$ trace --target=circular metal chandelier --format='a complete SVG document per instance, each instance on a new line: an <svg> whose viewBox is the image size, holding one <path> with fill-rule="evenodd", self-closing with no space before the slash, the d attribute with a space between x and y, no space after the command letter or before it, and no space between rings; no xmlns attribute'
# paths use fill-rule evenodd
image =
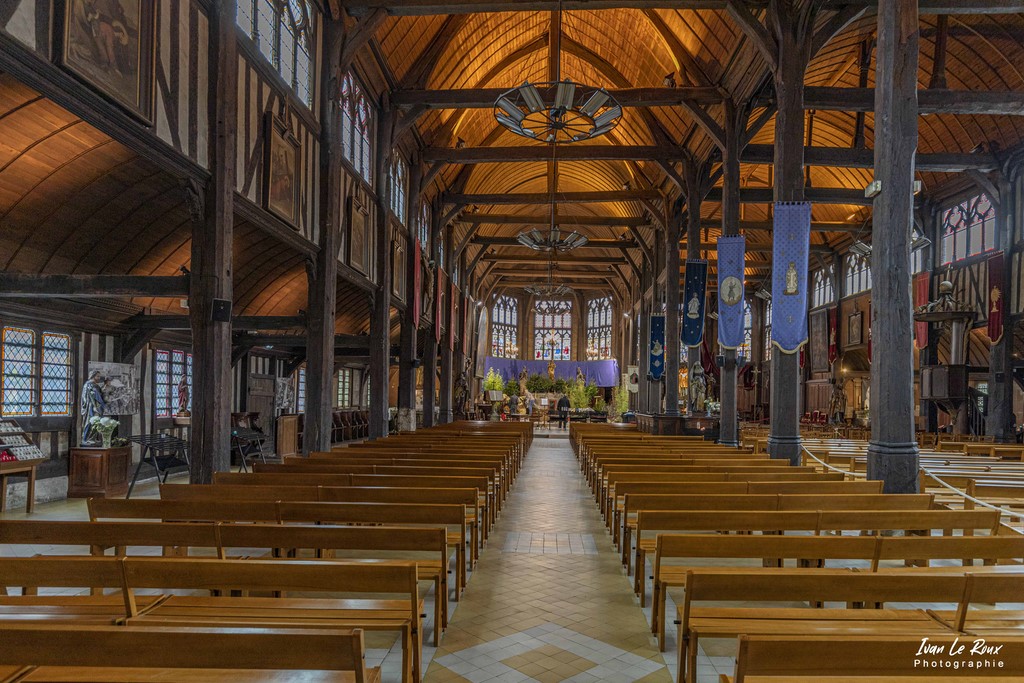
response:
<svg viewBox="0 0 1024 683"><path fill-rule="evenodd" d="M556 284L550 282L548 283L524 287L524 291L540 299L545 299L553 297L562 297L572 292L572 289L566 285ZM544 313L549 311L539 309L540 304L535 307L535 312Z"/></svg>
<svg viewBox="0 0 1024 683"><path fill-rule="evenodd" d="M566 252L585 245L589 242L589 238L575 231L564 234L557 225L553 225L549 230L542 231L538 229L533 229L520 233L517 237L517 243L536 251L549 252L555 251L560 252Z"/></svg>
<svg viewBox="0 0 1024 683"><path fill-rule="evenodd" d="M566 79L557 81L532 84L527 81L520 86L502 93L495 102L493 110L496 121L510 131L520 136L553 144L569 143L596 138L614 129L622 118L622 107L608 91L603 88L581 85Z"/></svg>

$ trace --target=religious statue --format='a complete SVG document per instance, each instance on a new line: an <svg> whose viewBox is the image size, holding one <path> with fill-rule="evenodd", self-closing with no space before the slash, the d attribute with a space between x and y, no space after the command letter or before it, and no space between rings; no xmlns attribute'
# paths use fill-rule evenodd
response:
<svg viewBox="0 0 1024 683"><path fill-rule="evenodd" d="M190 391L186 375L182 374L177 386L177 417L186 417L190 416L189 406L190 396Z"/></svg>
<svg viewBox="0 0 1024 683"><path fill-rule="evenodd" d="M694 362L691 367L689 382L690 412L693 414L704 411L707 397L707 384L703 368L699 362Z"/></svg>
<svg viewBox="0 0 1024 683"><path fill-rule="evenodd" d="M550 381L555 382L555 364L554 360L549 360L547 368L548 375Z"/></svg>
<svg viewBox="0 0 1024 683"><path fill-rule="evenodd" d="M834 423L841 423L845 421L847 399L845 391L845 379L844 381L835 383L832 392L829 402L828 413L830 421Z"/></svg>
<svg viewBox="0 0 1024 683"><path fill-rule="evenodd" d="M700 315L700 302L697 294L695 292L688 303L688 308L687 317L691 319L698 319Z"/></svg>
<svg viewBox="0 0 1024 683"><path fill-rule="evenodd" d="M799 293L799 282L798 275L796 270L795 263L791 261L787 269L785 276L786 285L784 291L784 295L795 295Z"/></svg>
<svg viewBox="0 0 1024 683"><path fill-rule="evenodd" d="M968 312L973 311L971 307L964 304L957 300L954 295L954 286L952 282L945 280L939 283L938 290L939 295L937 299L917 308L914 312L919 313L948 312Z"/></svg>
<svg viewBox="0 0 1024 683"><path fill-rule="evenodd" d="M466 410L469 397L468 370L470 362L468 359L465 367L459 374L457 378L453 389L454 411L457 419L464 418L468 415Z"/></svg>
<svg viewBox="0 0 1024 683"><path fill-rule="evenodd" d="M90 422L91 418L102 416L107 408L102 392L103 378L99 371L93 371L83 386L81 396L81 407L82 427L81 446L95 446L101 443L101 435Z"/></svg>
<svg viewBox="0 0 1024 683"><path fill-rule="evenodd" d="M527 390L528 370L524 367L520 373L518 378L518 382L520 390L520 395L525 394Z"/></svg>
<svg viewBox="0 0 1024 683"><path fill-rule="evenodd" d="M516 412L520 415L527 415L527 400L526 396L518 396L517 408Z"/></svg>
<svg viewBox="0 0 1024 683"><path fill-rule="evenodd" d="M579 382L586 383L586 378L584 373L581 367L577 366L576 371L576 381Z"/></svg>

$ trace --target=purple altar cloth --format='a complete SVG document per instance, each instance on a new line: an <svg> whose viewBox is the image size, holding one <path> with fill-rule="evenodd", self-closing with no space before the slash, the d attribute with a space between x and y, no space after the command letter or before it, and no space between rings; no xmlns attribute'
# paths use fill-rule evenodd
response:
<svg viewBox="0 0 1024 683"><path fill-rule="evenodd" d="M616 387L621 381L617 359L593 361L555 361L555 378L570 381L575 380L577 367L581 369L588 383L601 387ZM548 360L527 360L496 358L488 356L485 361L485 374L493 369L506 380L517 379L524 367L529 375L536 374L546 376L548 371Z"/></svg>

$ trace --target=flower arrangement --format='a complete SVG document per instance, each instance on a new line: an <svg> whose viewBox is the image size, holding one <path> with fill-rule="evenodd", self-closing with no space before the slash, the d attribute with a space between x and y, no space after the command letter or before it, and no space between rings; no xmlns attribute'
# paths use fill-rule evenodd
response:
<svg viewBox="0 0 1024 683"><path fill-rule="evenodd" d="M104 448L110 448L113 433L117 430L119 423L116 419L109 417L93 416L89 421L90 426L99 433L102 439L102 444Z"/></svg>

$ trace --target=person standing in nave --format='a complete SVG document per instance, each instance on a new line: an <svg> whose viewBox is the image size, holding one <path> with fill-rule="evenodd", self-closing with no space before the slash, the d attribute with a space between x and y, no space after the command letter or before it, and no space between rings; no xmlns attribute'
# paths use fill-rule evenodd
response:
<svg viewBox="0 0 1024 683"><path fill-rule="evenodd" d="M568 421L568 414L570 407L570 402L566 394L562 394L557 402L556 407L558 412L559 428L561 429L565 429Z"/></svg>

